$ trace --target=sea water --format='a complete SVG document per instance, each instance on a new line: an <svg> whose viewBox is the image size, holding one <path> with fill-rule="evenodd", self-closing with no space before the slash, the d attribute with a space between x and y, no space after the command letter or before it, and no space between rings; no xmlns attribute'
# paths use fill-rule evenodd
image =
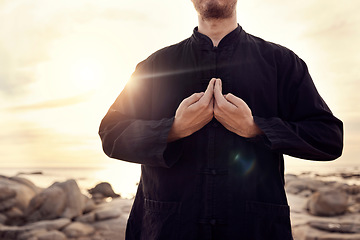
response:
<svg viewBox="0 0 360 240"><path fill-rule="evenodd" d="M46 188L55 182L61 182L70 179L76 180L81 190L84 194L88 194L87 190L93 187L100 182L109 182L112 186L115 192L119 194L124 198L133 198L136 192L138 183L140 179L140 165L128 163L121 161L114 161L114 163L102 166L92 167L24 167L0 168L0 175L4 175L8 177L13 176L18 176L23 177L31 181L39 187ZM355 184L360 185L360 177L344 179L338 173L347 173L360 174L360 166L330 162L320 162L296 159L285 159L285 173L296 174L304 174L310 177L315 177L321 180L328 181L341 181L350 185Z"/></svg>

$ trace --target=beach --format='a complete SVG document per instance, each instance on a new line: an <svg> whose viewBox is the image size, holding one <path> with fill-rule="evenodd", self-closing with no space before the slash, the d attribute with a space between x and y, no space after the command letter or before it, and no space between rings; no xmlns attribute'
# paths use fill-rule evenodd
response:
<svg viewBox="0 0 360 240"><path fill-rule="evenodd" d="M124 239L126 223L136 189L136 181L130 182L125 178L122 183L109 181L110 176L95 174L105 169L93 168L44 168L18 169L3 169L0 174L0 238L4 240L10 239L15 240L29 239L33 240L54 239L73 240L77 239L90 240ZM358 168L354 167L340 171L312 172L287 173L285 177L285 188L290 208L293 235L295 240L325 240L360 239L360 174ZM124 192L118 187L128 185Z"/></svg>

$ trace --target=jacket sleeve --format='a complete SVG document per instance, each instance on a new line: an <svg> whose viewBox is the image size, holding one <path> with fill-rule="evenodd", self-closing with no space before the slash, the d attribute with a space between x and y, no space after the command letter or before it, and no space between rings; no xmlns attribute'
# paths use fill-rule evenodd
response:
<svg viewBox="0 0 360 240"><path fill-rule="evenodd" d="M341 156L343 145L343 125L341 121L335 117L317 91L315 86L309 74L306 64L298 57L293 52L289 51L283 57L281 63L277 68L278 74L278 116L269 118L257 116L254 116L254 121L260 128L264 132L263 139L268 146L273 150L295 157L313 160L333 160Z"/></svg>
<svg viewBox="0 0 360 240"><path fill-rule="evenodd" d="M170 143L167 143L167 137L173 122L174 118L152 119L152 94L154 94L152 87L153 76L151 73L151 64L146 60L137 65L136 69L131 78L116 100L112 105L101 122L99 129L99 134L102 141L103 150L109 157L131 162L158 167L170 167L179 159L181 152L181 140Z"/></svg>

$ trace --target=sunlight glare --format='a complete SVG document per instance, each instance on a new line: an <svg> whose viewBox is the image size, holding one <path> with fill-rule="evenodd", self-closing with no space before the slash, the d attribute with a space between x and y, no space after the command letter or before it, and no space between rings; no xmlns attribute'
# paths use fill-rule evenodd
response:
<svg viewBox="0 0 360 240"><path fill-rule="evenodd" d="M100 179L107 179L111 183L113 188L116 193L120 193L123 198L133 198L137 188L137 184L140 179L140 165L119 161L114 162L108 165L104 168L96 172L94 177Z"/></svg>
<svg viewBox="0 0 360 240"><path fill-rule="evenodd" d="M71 67L69 75L70 78L76 88L86 89L91 90L97 88L101 83L101 79L104 75L101 64L93 59L78 59Z"/></svg>

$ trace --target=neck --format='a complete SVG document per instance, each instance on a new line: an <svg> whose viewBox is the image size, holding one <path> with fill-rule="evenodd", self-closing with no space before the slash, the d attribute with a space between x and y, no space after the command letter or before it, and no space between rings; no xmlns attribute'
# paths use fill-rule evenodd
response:
<svg viewBox="0 0 360 240"><path fill-rule="evenodd" d="M232 17L225 19L204 19L200 16L198 16L199 23L198 30L201 33L209 37L212 41L214 46L218 46L218 45L222 38L223 38L229 33L236 29L238 25L237 24L236 13L234 13Z"/></svg>

